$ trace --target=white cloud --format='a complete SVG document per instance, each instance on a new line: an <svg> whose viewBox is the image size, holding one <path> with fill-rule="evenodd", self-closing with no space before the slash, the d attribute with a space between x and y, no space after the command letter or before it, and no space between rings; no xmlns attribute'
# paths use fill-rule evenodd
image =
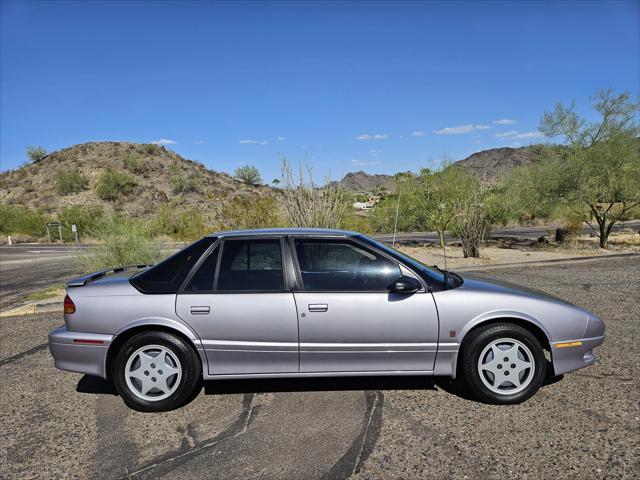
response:
<svg viewBox="0 0 640 480"><path fill-rule="evenodd" d="M496 138L502 138L510 140L516 140L529 139L540 138L544 137L544 133L537 131L523 132L521 133L517 131L510 131L496 134Z"/></svg>
<svg viewBox="0 0 640 480"><path fill-rule="evenodd" d="M438 130L434 130L434 133L439 135L458 134L463 134L468 133L474 130L476 128L472 125L461 125L453 127L448 127Z"/></svg>
<svg viewBox="0 0 640 480"><path fill-rule="evenodd" d="M286 138L282 136L278 136L277 139L277 141L284 141L285 139Z"/></svg>
<svg viewBox="0 0 640 480"><path fill-rule="evenodd" d="M516 131L509 131L505 132L497 133L495 136L498 138L506 138L511 137L518 134L518 132Z"/></svg>
<svg viewBox="0 0 640 480"><path fill-rule="evenodd" d="M377 157L381 152L381 150L374 149L370 149L369 152L370 153L372 157Z"/></svg>
<svg viewBox="0 0 640 480"><path fill-rule="evenodd" d="M388 136L387 134L372 134L374 135L368 134L363 134L354 138L357 140L365 141L370 140L383 140L389 137Z"/></svg>
<svg viewBox="0 0 640 480"><path fill-rule="evenodd" d="M517 123L515 120L504 118L505 119L501 119L493 121L494 124L503 125L509 125Z"/></svg>
<svg viewBox="0 0 640 480"><path fill-rule="evenodd" d="M172 145L177 143L176 141L169 139L161 138L163 139L161 139L151 142L152 144L161 145Z"/></svg>
<svg viewBox="0 0 640 480"><path fill-rule="evenodd" d="M247 139L243 139L245 140L240 140L239 144L253 144L264 145L268 144L268 141L264 140L259 140Z"/></svg>
<svg viewBox="0 0 640 480"><path fill-rule="evenodd" d="M357 166L368 166L379 165L382 163L379 161L365 161L357 159L352 159L351 161L352 165Z"/></svg>
<svg viewBox="0 0 640 480"><path fill-rule="evenodd" d="M475 128L477 130L483 130L490 129L491 127L487 125L476 125Z"/></svg>
<svg viewBox="0 0 640 480"><path fill-rule="evenodd" d="M201 140L199 140L193 143L196 145L200 145L205 143L205 141Z"/></svg>
<svg viewBox="0 0 640 480"><path fill-rule="evenodd" d="M521 143L517 142L514 142L509 145L509 146L513 148L516 148L521 147Z"/></svg>
<svg viewBox="0 0 640 480"><path fill-rule="evenodd" d="M417 137L421 137L426 135L426 132L422 131L416 131L412 133L412 135Z"/></svg>
<svg viewBox="0 0 640 480"><path fill-rule="evenodd" d="M526 139L539 138L544 137L544 133L537 131L529 131L531 132L520 133L512 137L514 139Z"/></svg>

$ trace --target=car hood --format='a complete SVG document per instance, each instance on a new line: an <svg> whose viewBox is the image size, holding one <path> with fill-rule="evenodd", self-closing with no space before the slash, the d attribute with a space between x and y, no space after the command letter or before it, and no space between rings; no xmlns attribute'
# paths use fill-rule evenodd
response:
<svg viewBox="0 0 640 480"><path fill-rule="evenodd" d="M530 288L509 282L501 281L465 274L463 277L464 281L460 288L470 290L500 293L521 296L534 299L545 300L575 307L572 303L537 289Z"/></svg>

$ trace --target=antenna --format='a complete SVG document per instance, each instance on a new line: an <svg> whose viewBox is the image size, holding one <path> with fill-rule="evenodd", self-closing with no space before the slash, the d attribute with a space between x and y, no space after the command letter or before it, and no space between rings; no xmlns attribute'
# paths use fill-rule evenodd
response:
<svg viewBox="0 0 640 480"><path fill-rule="evenodd" d="M394 227L393 238L392 243L392 247L395 247L396 236L398 219L400 202L400 198L401 194L399 190L398 194L398 198L396 211Z"/></svg>

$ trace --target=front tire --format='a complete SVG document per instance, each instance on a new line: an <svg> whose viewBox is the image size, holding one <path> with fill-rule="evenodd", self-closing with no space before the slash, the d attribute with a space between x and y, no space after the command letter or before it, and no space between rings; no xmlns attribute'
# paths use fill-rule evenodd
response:
<svg viewBox="0 0 640 480"><path fill-rule="evenodd" d="M139 333L127 340L119 350L114 362L113 379L114 386L127 405L131 408L139 411L150 412L168 411L180 407L193 397L196 387L201 383L202 369L200 359L192 347L179 337L166 332L151 331Z"/></svg>
<svg viewBox="0 0 640 480"><path fill-rule="evenodd" d="M497 404L514 404L523 402L533 396L542 385L546 375L547 364L541 344L533 334L520 326L508 323L501 323L478 328L471 333L463 348L461 361L462 373L473 394L483 402Z"/></svg>

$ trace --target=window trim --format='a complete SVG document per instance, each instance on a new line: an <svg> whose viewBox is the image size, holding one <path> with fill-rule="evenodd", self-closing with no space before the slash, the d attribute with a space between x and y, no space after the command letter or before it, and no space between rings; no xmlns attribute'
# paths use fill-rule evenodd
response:
<svg viewBox="0 0 640 480"><path fill-rule="evenodd" d="M374 252L396 265L402 274L401 265L416 275L416 279L421 283L422 287L417 293L424 293L429 292L428 287L420 276L413 269L382 251L364 242L353 236L306 235L290 235L288 239L290 251L293 259L297 280L294 293L343 293L347 294L354 293L390 293L388 289L374 290L336 290L306 289L302 280L302 276L295 246L295 240L340 240L348 242L352 242L361 248L366 251Z"/></svg>
<svg viewBox="0 0 640 480"><path fill-rule="evenodd" d="M213 294L266 294L291 293L288 280L284 238L282 234L260 236L254 235L231 236L227 237L221 236L205 253L192 269L177 294L184 294L195 295L204 294L208 295ZM270 240L275 240L279 241L283 276L283 288L279 290L218 290L218 282L221 262L225 244L226 241L253 241ZM203 291L187 291L186 288L192 277L200 266L219 244L220 245L214 276L213 290Z"/></svg>

